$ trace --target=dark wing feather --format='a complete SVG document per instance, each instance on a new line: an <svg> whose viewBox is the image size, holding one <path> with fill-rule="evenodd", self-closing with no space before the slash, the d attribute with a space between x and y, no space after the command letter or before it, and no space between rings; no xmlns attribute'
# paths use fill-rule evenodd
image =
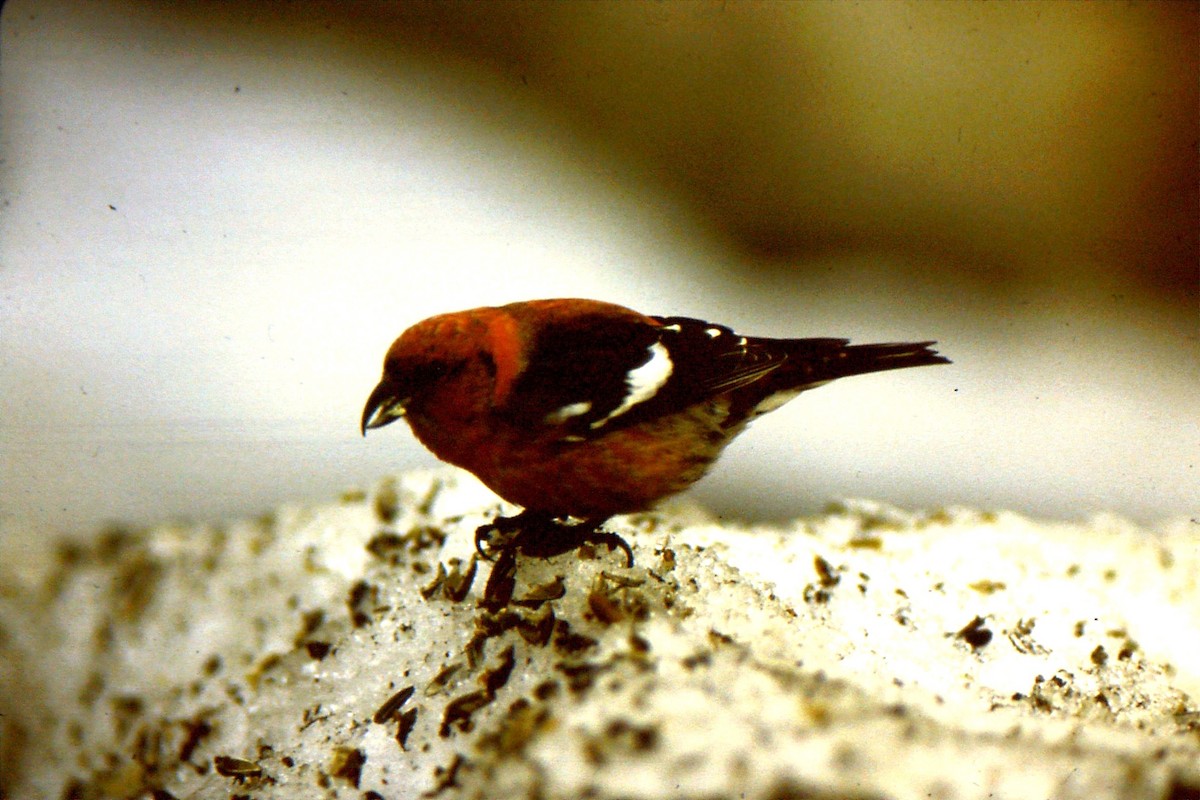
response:
<svg viewBox="0 0 1200 800"><path fill-rule="evenodd" d="M792 356L786 340L742 337L727 327L685 317L655 317L663 326L663 339L675 359L677 375L680 379L679 396L693 402L703 398L733 391L759 381L782 366ZM840 339L811 340L833 346L843 345L847 341Z"/></svg>
<svg viewBox="0 0 1200 800"><path fill-rule="evenodd" d="M519 375L501 410L517 425L552 428L557 435L574 440L589 438L651 419L678 412L687 406L756 383L778 369L787 359L787 352L771 340L742 338L726 327L684 317L654 317L660 325L600 315L582 315L544 325L534 339L526 370ZM652 393L625 409L622 404L630 394L629 374L652 359L654 345L662 344L671 361L670 377Z"/></svg>
<svg viewBox="0 0 1200 800"><path fill-rule="evenodd" d="M723 394L732 397L725 425L735 425L754 412L760 403L777 393L794 393L845 376L883 370L948 362L929 348L931 342L849 346L846 338L771 339L739 336L731 328L685 317L652 317L657 324L596 314L578 316L545 325L534 339L526 370L518 377L502 411L519 425L549 428L565 440L582 440L681 411L689 406ZM670 374L663 383L631 404L623 405L630 396L630 373L651 361L658 344L670 358Z"/></svg>
<svg viewBox="0 0 1200 800"><path fill-rule="evenodd" d="M552 425L567 435L586 431L593 422L602 419L619 406L627 392L627 375L648 361L652 354L650 348L659 338L659 329L650 323L595 314L587 314L555 321L542 327L532 342L527 368L518 376L501 412L507 414L514 423L526 426ZM553 418L557 411L587 403L589 410L557 420Z"/></svg>

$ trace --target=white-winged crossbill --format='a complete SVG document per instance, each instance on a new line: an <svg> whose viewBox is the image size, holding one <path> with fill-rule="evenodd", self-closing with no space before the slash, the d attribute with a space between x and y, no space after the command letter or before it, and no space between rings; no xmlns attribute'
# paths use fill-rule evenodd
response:
<svg viewBox="0 0 1200 800"><path fill-rule="evenodd" d="M470 471L501 497L545 518L580 518L598 523L613 515L643 510L700 480L728 443L756 417L778 407L802 392L841 377L899 368L950 363L930 348L934 342L849 345L845 338L773 339L742 336L723 326L688 318L648 316L615 304L583 299L547 299L442 314L417 323L402 334L387 351L382 378L368 398L361 419L362 433L405 417L417 438L440 459Z"/></svg>

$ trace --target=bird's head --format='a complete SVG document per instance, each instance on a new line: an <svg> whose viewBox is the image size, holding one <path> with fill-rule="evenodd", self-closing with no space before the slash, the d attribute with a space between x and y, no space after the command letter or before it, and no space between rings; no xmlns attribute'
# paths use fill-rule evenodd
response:
<svg viewBox="0 0 1200 800"><path fill-rule="evenodd" d="M445 404L446 399L438 394L447 388L449 378L453 378L481 356L490 361L485 351L480 350L477 333L469 325L464 327L457 316L446 315L429 319L406 330L390 347L385 358L381 380L368 397L361 418L361 431L383 427L405 416L409 410L425 408L432 404Z"/></svg>

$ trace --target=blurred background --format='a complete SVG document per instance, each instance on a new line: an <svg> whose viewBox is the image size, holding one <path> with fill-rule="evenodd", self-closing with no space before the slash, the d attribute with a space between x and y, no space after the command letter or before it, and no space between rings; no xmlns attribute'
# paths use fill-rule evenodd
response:
<svg viewBox="0 0 1200 800"><path fill-rule="evenodd" d="M1200 513L1199 8L1195 3L594 3L192 2L8 0L0 17L0 516L9 541L44 530L84 534L107 520L217 519L264 512L282 501L321 502L391 471L436 463L400 425L361 439L357 420L388 345L409 324L437 312L536 297L589 296L656 313L704 317L755 335L844 336L860 341L936 339L955 365L854 378L817 390L754 425L691 495L729 519L774 520L817 510L834 497L865 496L916 507L958 504L1074 519L1107 510L1144 522Z"/></svg>

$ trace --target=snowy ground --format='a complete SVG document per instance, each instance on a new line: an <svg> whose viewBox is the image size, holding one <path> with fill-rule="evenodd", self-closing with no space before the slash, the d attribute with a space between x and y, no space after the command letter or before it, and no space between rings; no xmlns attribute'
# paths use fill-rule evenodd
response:
<svg viewBox="0 0 1200 800"><path fill-rule="evenodd" d="M1037 522L1011 514L956 510L909 513L869 503L847 504L784 529L728 527L685 505L613 522L636 556L629 569L621 552L591 546L546 560L520 559L512 601L502 610L480 606L491 565L472 562L472 533L499 508L494 497L461 472L410 473L322 508L285 508L273 517L223 526L183 524L105 534L86 545L54 545L6 554L0 564L0 797L391 798L419 797L1194 798L1200 793L1200 527L1193 518L1150 531L1107 517L1082 525Z"/></svg>

